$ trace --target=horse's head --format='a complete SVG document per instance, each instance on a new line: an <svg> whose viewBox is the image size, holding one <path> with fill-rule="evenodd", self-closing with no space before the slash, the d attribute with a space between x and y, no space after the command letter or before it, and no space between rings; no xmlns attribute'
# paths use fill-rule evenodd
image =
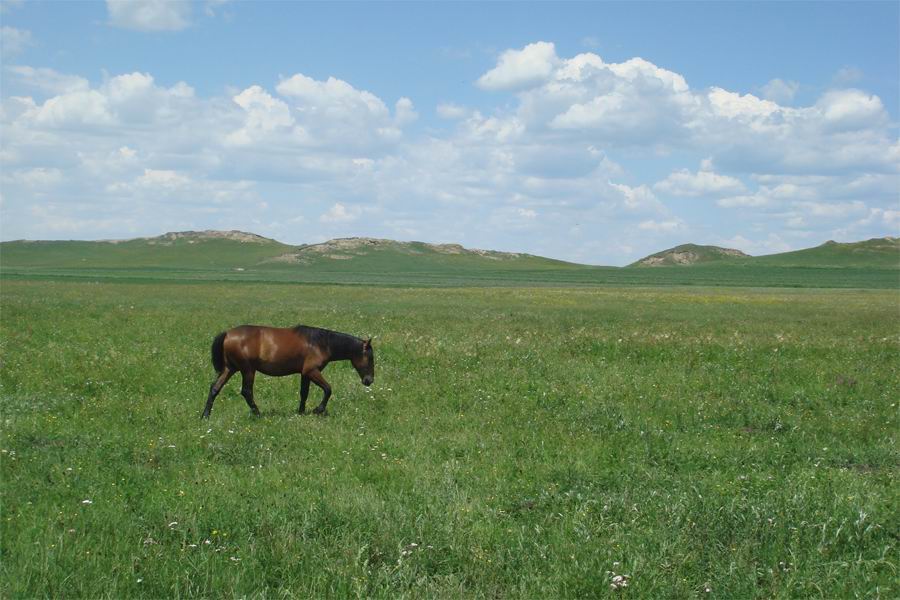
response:
<svg viewBox="0 0 900 600"><path fill-rule="evenodd" d="M375 363L374 354L371 343L372 337L363 341L362 349L361 353L353 357L351 361L353 365L360 377L363 384L368 387L374 382L374 375Z"/></svg>

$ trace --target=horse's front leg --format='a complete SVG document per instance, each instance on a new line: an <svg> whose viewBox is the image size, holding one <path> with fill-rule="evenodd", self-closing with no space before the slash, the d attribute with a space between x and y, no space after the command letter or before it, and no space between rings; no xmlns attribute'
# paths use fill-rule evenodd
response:
<svg viewBox="0 0 900 600"><path fill-rule="evenodd" d="M332 392L331 387L317 368L306 373L306 377L323 390L323 398L320 404L312 411L316 414L326 414L326 410L327 404Z"/></svg>
<svg viewBox="0 0 900 600"><path fill-rule="evenodd" d="M306 408L306 403L309 395L310 379L306 376L301 374L300 399L299 403L298 414L305 414Z"/></svg>

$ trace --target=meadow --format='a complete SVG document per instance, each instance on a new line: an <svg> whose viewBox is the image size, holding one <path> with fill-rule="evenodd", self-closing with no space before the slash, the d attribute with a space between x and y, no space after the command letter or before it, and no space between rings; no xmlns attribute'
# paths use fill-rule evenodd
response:
<svg viewBox="0 0 900 600"><path fill-rule="evenodd" d="M206 282L17 280L2 280L0 490L0 595L7 598L312 597L504 597L897 598L900 525L897 391L900 387L900 317L897 290L669 287L390 287ZM324 372L335 390L328 417L298 416L298 379L258 377L255 395L263 417L252 418L234 380L224 389L208 422L198 419L213 375L208 348L215 333L244 322L285 326L304 323L376 337L376 383L367 390L347 363L334 363Z"/></svg>

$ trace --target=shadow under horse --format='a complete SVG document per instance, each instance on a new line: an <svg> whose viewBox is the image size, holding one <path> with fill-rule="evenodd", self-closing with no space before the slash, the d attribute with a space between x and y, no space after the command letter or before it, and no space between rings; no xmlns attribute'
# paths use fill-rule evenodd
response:
<svg viewBox="0 0 900 600"><path fill-rule="evenodd" d="M364 340L351 335L320 328L301 325L291 328L279 328L249 325L243 325L221 333L214 338L212 345L212 363L218 375L211 386L202 418L209 418L216 397L223 387L234 374L240 372L242 376L241 393L253 413L258 416L259 410L254 401L253 388L256 371L272 376L301 375L300 397L298 413L304 415L311 381L323 390L322 402L312 412L324 415L332 389L321 373L330 362L349 360L359 375L362 383L368 387L373 383L375 360L370 338Z"/></svg>

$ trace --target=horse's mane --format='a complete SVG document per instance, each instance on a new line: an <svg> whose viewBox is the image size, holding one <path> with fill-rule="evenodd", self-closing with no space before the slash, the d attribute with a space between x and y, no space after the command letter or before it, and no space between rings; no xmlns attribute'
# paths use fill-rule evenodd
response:
<svg viewBox="0 0 900 600"><path fill-rule="evenodd" d="M337 357L350 357L359 354L362 340L352 335L321 328L302 325L298 325L292 328L298 334L302 335L312 344L327 351L331 355Z"/></svg>

